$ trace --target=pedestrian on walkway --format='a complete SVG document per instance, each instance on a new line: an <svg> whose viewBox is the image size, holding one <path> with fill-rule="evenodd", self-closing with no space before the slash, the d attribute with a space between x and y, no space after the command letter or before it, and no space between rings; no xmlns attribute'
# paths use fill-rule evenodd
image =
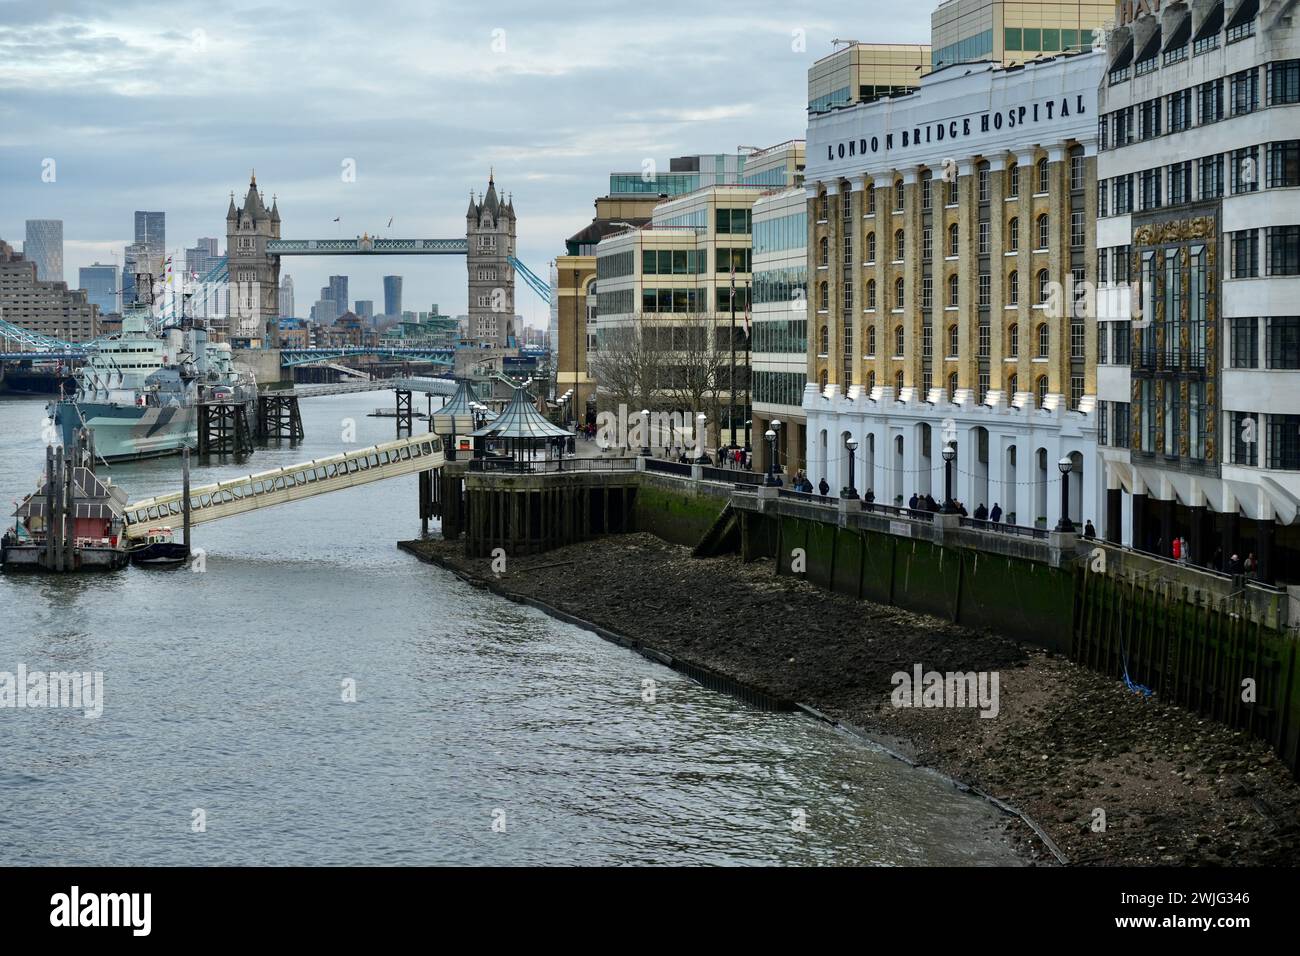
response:
<svg viewBox="0 0 1300 956"><path fill-rule="evenodd" d="M919 494L914 492L914 493L909 500L909 505L908 505L911 510L917 510L918 506L919 498Z"/></svg>
<svg viewBox="0 0 1300 956"><path fill-rule="evenodd" d="M830 487L825 477L823 477L820 481L818 486L820 493L823 497L827 496L830 489Z"/></svg>
<svg viewBox="0 0 1300 956"><path fill-rule="evenodd" d="M1000 523L1002 516L1002 510L999 504L996 501L989 515L989 520L994 523Z"/></svg>
<svg viewBox="0 0 1300 956"><path fill-rule="evenodd" d="M1096 534L1095 528L1090 519L1086 520L1083 532L1083 537L1088 540L1094 539Z"/></svg>
<svg viewBox="0 0 1300 956"><path fill-rule="evenodd" d="M988 510L982 502L977 507L973 516L977 520L984 521L988 519Z"/></svg>

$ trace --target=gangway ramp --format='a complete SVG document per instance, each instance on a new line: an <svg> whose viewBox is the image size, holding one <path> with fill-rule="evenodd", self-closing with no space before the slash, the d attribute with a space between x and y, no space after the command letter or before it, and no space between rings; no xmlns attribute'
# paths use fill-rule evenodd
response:
<svg viewBox="0 0 1300 956"><path fill-rule="evenodd" d="M445 460L441 439L428 433L190 489L191 525L247 513L381 480L441 468ZM183 494L175 492L128 504L125 509L126 537L133 540L144 537L150 529L159 525L178 526L183 516Z"/></svg>

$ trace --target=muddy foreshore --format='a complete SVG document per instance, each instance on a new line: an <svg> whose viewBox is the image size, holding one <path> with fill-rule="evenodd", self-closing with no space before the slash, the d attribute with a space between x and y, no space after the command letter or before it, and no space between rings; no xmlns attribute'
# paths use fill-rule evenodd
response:
<svg viewBox="0 0 1300 956"><path fill-rule="evenodd" d="M1017 807L1043 828L1072 864L1183 865L1294 865L1300 861L1300 784L1263 743L1176 707L1130 692L1120 683L1030 646L923 615L830 593L799 579L775 575L770 560L744 564L735 555L701 560L646 533L604 538L534 556L510 558L504 575L494 576L488 559L466 559L462 543L430 539L403 543L405 549L507 593L536 600L640 644L723 674L777 698L797 701L854 727L909 758ZM1000 709L997 718L981 718L976 708L894 708L891 675L920 663L926 671L997 671ZM1029 828L1018 823L1009 830L1025 854L1044 863L1055 860Z"/></svg>

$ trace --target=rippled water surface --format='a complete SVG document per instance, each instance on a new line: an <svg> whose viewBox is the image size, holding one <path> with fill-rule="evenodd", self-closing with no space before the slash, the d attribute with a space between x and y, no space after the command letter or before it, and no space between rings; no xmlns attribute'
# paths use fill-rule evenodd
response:
<svg viewBox="0 0 1300 956"><path fill-rule="evenodd" d="M65 710L0 709L0 858L10 863L61 864L684 864L1014 864L1015 858L997 831L998 814L984 804L806 718L757 712L581 630L484 593L395 549L394 541L418 534L414 475L196 528L195 543L206 551L207 572L126 570L109 576L0 576L0 671L59 669L104 672L104 714L96 720ZM195 465L197 484L337 452L345 419L354 419L361 445L391 438L394 421L366 417L390 392L304 401L307 441L299 447L260 449L249 461ZM43 456L40 400L0 397L0 492L7 504L33 488ZM114 467L108 473L136 499L180 487L178 458ZM343 680L356 680L357 703L343 702ZM641 700L645 680L656 682L656 704ZM192 832L193 810L206 813L206 832Z"/></svg>

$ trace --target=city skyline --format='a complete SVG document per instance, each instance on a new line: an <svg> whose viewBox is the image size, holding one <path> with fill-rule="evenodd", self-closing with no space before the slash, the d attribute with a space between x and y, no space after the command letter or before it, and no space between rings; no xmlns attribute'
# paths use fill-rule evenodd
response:
<svg viewBox="0 0 1300 956"><path fill-rule="evenodd" d="M94 262L117 262L132 238L134 210L166 211L169 255L177 256L202 236L219 235L230 192L242 196L253 168L268 199L278 196L286 238L325 238L363 234L434 238L462 236L466 195L485 191L490 170L519 212L519 257L543 278L566 237L585 226L612 170L640 169L646 159L768 145L803 135L805 70L832 50L831 38L852 36L843 18L803 5L756 4L744 21L671 3L649 24L632 31L622 13L589 4L579 22L511 4L481 15L406 4L375 13L373 41L342 69L332 56L349 28L342 4L323 4L315 24L243 3L217 21L197 4L179 4L174 20L187 28L153 27L127 2L106 19L90 4L64 5L59 11L6 9L0 20L0 87L8 99L5 148L0 154L0 238L20 242L26 218L64 219L66 276ZM468 312L461 262L388 260L348 263L355 287L378 301L385 273L404 275L404 298L460 315ZM875 31L922 41L929 35L929 8L900 13L864 13L848 22L865 41ZM305 259L293 269L299 286L317 290L339 269L327 259ZM288 111L248 108L243 96L271 82ZM526 289L515 304L529 326L546 326L548 309ZM296 36L294 69L276 69L281 37ZM141 144L164 142L169 148L141 165ZM753 50L752 58L738 78L735 50ZM347 160L354 161L355 181L344 182ZM720 35L730 36L731 53L715 44ZM171 104L182 94L189 105L180 113ZM103 124L106 97L116 120ZM356 78L383 73L383 84ZM94 62L93 73L71 67Z"/></svg>

